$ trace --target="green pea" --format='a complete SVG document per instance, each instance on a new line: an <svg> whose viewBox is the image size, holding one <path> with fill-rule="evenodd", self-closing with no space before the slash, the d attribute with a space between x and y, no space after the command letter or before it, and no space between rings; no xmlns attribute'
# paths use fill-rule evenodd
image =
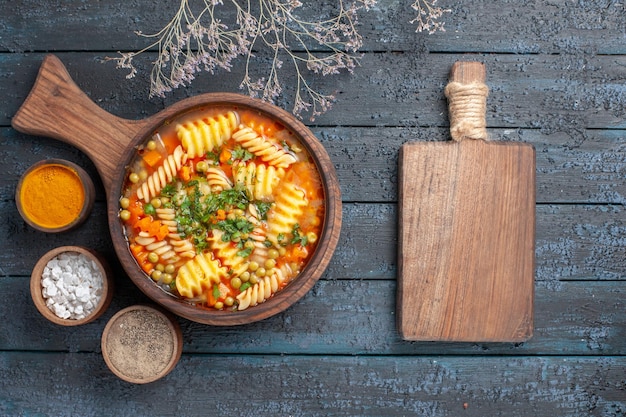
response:
<svg viewBox="0 0 626 417"><path fill-rule="evenodd" d="M122 210L119 215L122 220L125 221L129 220L131 216L131 215L130 211L126 210Z"/></svg>
<svg viewBox="0 0 626 417"><path fill-rule="evenodd" d="M259 267L259 264L257 262L253 261L251 262L250 262L248 266L248 270L251 272L255 272Z"/></svg>
<svg viewBox="0 0 626 417"><path fill-rule="evenodd" d="M157 263L159 259L159 255L158 254L154 252L150 252L147 258L149 262L153 263Z"/></svg>
<svg viewBox="0 0 626 417"><path fill-rule="evenodd" d="M199 161L196 165L196 171L201 172L206 172L208 169L208 163L205 161Z"/></svg>
<svg viewBox="0 0 626 417"><path fill-rule="evenodd" d="M159 281L161 278L163 274L162 272L158 270L153 270L151 274L151 278L155 281Z"/></svg>
<svg viewBox="0 0 626 417"><path fill-rule="evenodd" d="M133 183L137 183L139 180L140 179L138 174L133 172L129 176L129 181Z"/></svg>
<svg viewBox="0 0 626 417"><path fill-rule="evenodd" d="M275 267L276 265L276 260L274 259L267 259L265 262L265 268L267 269L271 269Z"/></svg>
<svg viewBox="0 0 626 417"><path fill-rule="evenodd" d="M251 275L249 282L252 285L254 285L258 283L259 281L259 279L256 274L252 274L254 275Z"/></svg>
<svg viewBox="0 0 626 417"><path fill-rule="evenodd" d="M220 301L219 301L215 303L214 308L218 310L219 310L223 309L224 305L224 303Z"/></svg>
<svg viewBox="0 0 626 417"><path fill-rule="evenodd" d="M169 285L173 280L173 275L168 273L163 273L162 276L161 281L164 283L162 284Z"/></svg>
<svg viewBox="0 0 626 417"><path fill-rule="evenodd" d="M156 148L156 142L153 140L151 140L147 142L146 147L149 150L155 150Z"/></svg>
<svg viewBox="0 0 626 417"><path fill-rule="evenodd" d="M161 207L162 203L161 199L157 198L153 198L150 202L151 205L156 209Z"/></svg>
<svg viewBox="0 0 626 417"><path fill-rule="evenodd" d="M165 267L165 272L171 274L173 274L175 271L175 265L171 264L167 264Z"/></svg>
<svg viewBox="0 0 626 417"><path fill-rule="evenodd" d="M242 280L238 277L235 277L231 279L230 283L233 289L238 289L240 288L242 284Z"/></svg>
<svg viewBox="0 0 626 417"><path fill-rule="evenodd" d="M277 259L279 256L279 252L277 249L273 248L272 248L268 250L268 255L270 259Z"/></svg>
<svg viewBox="0 0 626 417"><path fill-rule="evenodd" d="M249 280L251 275L250 272L246 271L240 275L240 277L241 281L246 282L250 281Z"/></svg>
<svg viewBox="0 0 626 417"><path fill-rule="evenodd" d="M224 304L227 306L233 306L235 301L233 297L229 296L225 298Z"/></svg>
<svg viewBox="0 0 626 417"><path fill-rule="evenodd" d="M124 209L127 209L130 205L130 199L125 197L124 197L120 199L120 207Z"/></svg>

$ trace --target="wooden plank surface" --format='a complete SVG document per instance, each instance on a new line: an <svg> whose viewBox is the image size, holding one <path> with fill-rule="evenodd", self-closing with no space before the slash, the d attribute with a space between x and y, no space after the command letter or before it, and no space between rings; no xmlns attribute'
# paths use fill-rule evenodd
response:
<svg viewBox="0 0 626 417"><path fill-rule="evenodd" d="M619 416L624 414L623 379L624 357L593 358L562 356L540 358L480 357L473 358L428 356L416 357L345 356L322 358L313 356L219 355L185 355L175 370L165 378L152 384L133 386L119 381L104 369L101 357L96 354L74 354L18 352L0 352L0 378L11 383L11 390L0 393L0 412L30 414L45 412L58 416L97 416L104 410L117 415L206 416L208 411L222 413L226 410L237 416L318 415L347 416L383 416L393 417L421 415L503 416L556 415L567 417L590 416ZM51 374L57 375L53 386L45 383ZM55 397L62 401L49 401Z"/></svg>
<svg viewBox="0 0 626 417"><path fill-rule="evenodd" d="M364 50L385 51L412 50L436 52L544 53L548 54L581 49L603 54L626 54L624 41L624 4L620 2L587 2L575 7L567 0L531 0L521 3L514 0L503 0L487 6L482 0L467 0L460 3L453 0L439 0L438 6L451 9L451 13L444 15L446 32L427 36L415 35L415 25L409 22L417 15L410 7L411 3L391 0L379 0L376 6L359 15L359 31L364 36ZM16 52L40 50L128 50L141 49L147 45L147 40L128 32L138 30L150 34L165 24L168 18L175 13L177 4L164 3L155 8L151 3L86 2L79 0L67 0L60 4L54 3L47 7L38 7L38 3L20 1L11 3L13 13L6 16L4 25L0 26L0 50ZM334 8L331 2L316 5L313 12L322 14L333 12ZM308 19L313 13L309 7L299 14ZM227 10L224 16L225 22L231 17ZM56 25L63 27L62 31L56 30Z"/></svg>
<svg viewBox="0 0 626 417"><path fill-rule="evenodd" d="M585 140L584 129L624 129L626 111L622 69L626 64L626 55L588 55L582 60L577 55L505 55L481 55L479 59L487 65L491 89L487 125L491 128L527 128L540 129L545 133L566 132L574 143ZM447 82L447 73L459 56L452 54L428 54L427 65L418 58L395 53L371 53L364 56L358 71L333 77L320 77L315 80L316 89L330 93L336 91L339 97L331 111L315 120L317 126L447 126L447 111L442 89ZM238 92L244 69L238 66L230 72L220 73L218 82L205 73L200 73L188 89L175 91L164 99L148 97L150 62L155 59L154 53L139 58L137 64L140 75L131 80L125 79L126 72L116 69L114 63L102 61L106 54L95 52L75 53L57 53L79 87L108 112L127 119L143 119L188 96L208 92ZM11 80L5 93L5 102L0 111L0 122L6 126L30 90L45 53L34 53L26 55L0 54L0 72ZM290 97L296 79L288 74L283 82L286 94L283 106L290 111L292 103Z"/></svg>
<svg viewBox="0 0 626 417"><path fill-rule="evenodd" d="M363 60L354 73L313 79L315 87L338 95L332 111L311 122L305 120L326 147L337 170L344 204L341 241L325 275L301 301L276 317L245 327L213 328L181 319L185 350L180 364L166 379L144 386L125 384L108 372L99 350L99 337L108 317L123 307L148 300L127 278L114 258L105 217L104 190L92 164L81 151L49 139L21 135L10 127L11 118L27 96L45 53L56 52L81 89L106 111L127 119L144 119L186 96L218 91L238 92L244 68L238 65L214 78L202 72L188 88L177 90L164 99L147 97L152 51L137 61L140 73L134 80L125 80L126 72L102 60L120 50L137 50L147 43L132 30L157 31L171 16L179 4L155 2L15 0L5 7L0 22L0 195L0 302L0 415L85 415L190 416L211 414L251 416L402 416L413 415L436 416L620 416L626 414L626 216L626 93L623 74L626 67L626 4L615 1L530 0L464 1L439 0L438 5L453 9L444 16L447 31L430 35L413 32L411 2L383 0L359 18L359 30L364 36ZM524 343L403 342L395 327L398 226L398 151L406 141L447 141L449 124L443 90L451 63L470 57L487 64L491 93L486 119L493 139L533 144L537 159L537 216L534 338ZM116 295L106 315L92 324L69 330L54 326L38 315L28 296L28 275L38 256L53 247L79 243L105 253L116 269ZM94 176L99 201L82 229L62 235L40 235L24 225L13 203L18 176L32 163L46 157L63 157L78 163ZM283 81L288 95L292 92L293 73ZM332 12L334 1L322 4L323 13ZM290 110L290 97L279 104Z"/></svg>
<svg viewBox="0 0 626 417"><path fill-rule="evenodd" d="M564 280L601 280L626 282L626 260L624 256L626 245L626 221L624 208L620 205L559 205L537 205L536 267L535 280L556 287ZM344 221L339 244L325 275L329 279L396 279L397 267L396 251L397 245L397 204L348 203L343 208ZM54 247L69 243L85 245L103 252L114 266L116 261L106 224L106 208L103 202L97 202L91 215L80 231L74 231L61 235L41 235L30 228L21 220L13 201L0 202L0 208L8 215L0 220L0 234L7 238L0 240L0 265L3 276L28 276L38 257ZM16 256L16 248L26 248L32 256Z"/></svg>
<svg viewBox="0 0 626 417"><path fill-rule="evenodd" d="M396 283L391 280L348 280L323 280L299 302L281 314L261 322L239 327L211 327L179 319L183 331L184 353L222 354L235 353L239 354L376 355L510 355L517 356L561 354L576 355L626 355L626 289L618 288L611 282L563 282L558 289L541 282L537 284L535 307L535 335L529 341L522 343L421 343L402 340L396 329L395 301ZM99 341L103 328L114 313L133 304L148 301L126 278L117 279L115 296L108 311L96 322L70 330L51 324L38 314L29 298L27 277L4 278L0 287L0 296L15 298L15 304L0 304L0 314L13 318L0 328L0 350L39 351L100 352Z"/></svg>

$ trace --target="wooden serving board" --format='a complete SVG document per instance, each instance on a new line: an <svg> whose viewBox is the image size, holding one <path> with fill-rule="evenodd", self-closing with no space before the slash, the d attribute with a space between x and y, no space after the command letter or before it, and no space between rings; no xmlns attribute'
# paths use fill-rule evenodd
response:
<svg viewBox="0 0 626 417"><path fill-rule="evenodd" d="M400 335L407 340L434 341L517 342L531 338L533 328L535 213L535 149L527 144L500 142L469 138L462 135L460 139L444 142L407 143L401 149L399 163L399 247L397 322ZM450 80L467 84L484 83L485 69L481 63L459 62L453 67Z"/></svg>

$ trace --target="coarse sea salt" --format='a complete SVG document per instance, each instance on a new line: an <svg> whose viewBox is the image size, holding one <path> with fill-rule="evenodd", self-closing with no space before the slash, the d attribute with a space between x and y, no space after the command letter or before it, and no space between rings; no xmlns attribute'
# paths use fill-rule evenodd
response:
<svg viewBox="0 0 626 417"><path fill-rule="evenodd" d="M102 297L103 285L104 278L97 264L82 253L74 252L64 252L51 259L44 268L41 281L43 296L49 309L60 318L77 320L85 318L92 313Z"/></svg>

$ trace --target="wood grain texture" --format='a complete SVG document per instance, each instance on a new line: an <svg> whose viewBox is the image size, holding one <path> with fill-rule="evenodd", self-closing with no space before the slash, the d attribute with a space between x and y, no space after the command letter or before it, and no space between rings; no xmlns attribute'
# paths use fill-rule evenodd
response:
<svg viewBox="0 0 626 417"><path fill-rule="evenodd" d="M399 159L398 322L399 333L407 340L442 341L524 341L531 337L533 325L533 303L535 220L535 156L533 147L526 144L486 141L480 138L465 138L470 124L484 127L485 109L473 102L460 109L453 105L455 97L449 97L451 111L458 112L450 118L461 126L453 141L436 143L408 143L403 145ZM452 67L451 81L466 85L484 85L485 71L482 64L459 62Z"/></svg>
<svg viewBox="0 0 626 417"><path fill-rule="evenodd" d="M416 50L422 52L456 52L514 53L518 54L571 52L581 49L604 54L625 54L626 50L623 40L625 24L622 18L625 11L623 2L586 2L573 4L567 0L530 0L523 3L513 0L503 0L487 5L481 0L466 0L461 3L450 0L440 0L438 5L452 11L444 16L446 32L431 35L415 34L416 25L410 22L415 16L411 3L393 0L377 0L377 6L359 14L359 31L363 37L365 51L385 51ZM118 1L85 3L80 0L66 0L62 4L52 3L46 7L24 0L16 0L11 3L12 13L7 13L6 24L0 27L0 51L7 52L72 50L76 51L111 50L111 57L118 50L139 50L150 44L145 38L134 35L133 30L151 33L165 24L166 20L176 12L177 4L160 4L158 8L148 2L122 3ZM311 7L305 7L297 14L306 19L337 12L335 3L321 3ZM234 10L223 7L221 19L228 25L234 16ZM60 32L50 21L65 29ZM393 27L388 26L387 22L393 22Z"/></svg>
<svg viewBox="0 0 626 417"><path fill-rule="evenodd" d="M27 415L32 414L97 416L104 410L114 415L199 416L206 416L209 409L244 417L281 416L437 416L448 415L478 417L489 415L517 417L555 415L567 417L590 416L619 417L626 409L623 393L623 371L626 361L623 357L594 358L558 356L541 358L477 357L473 358L429 356L417 357L340 356L336 357L243 355L183 355L178 365L168 376L152 384L130 385L118 380L106 370L100 355L21 352L1 352L0 357L0 378L11 383L11 391L0 393L0 412L10 415ZM222 383L208 383L206 373L210 369L211 379ZM55 375L55 383L50 383L51 375ZM178 398L174 402L163 398Z"/></svg>
<svg viewBox="0 0 626 417"><path fill-rule="evenodd" d="M108 113L95 104L75 83L58 57L48 54L43 60L33 87L11 121L12 127L23 133L50 137L77 147L91 158L98 169L106 191L114 189L111 176L119 170L124 155L130 151L129 146L137 131L144 127L144 122L124 120Z"/></svg>
<svg viewBox="0 0 626 417"><path fill-rule="evenodd" d="M532 339L522 343L416 342L403 340L398 333L395 324L395 305L396 283L392 280L345 280L320 280L311 292L284 312L263 321L242 326L213 327L179 319L182 328L185 353L211 354L326 355L456 355L473 356L490 355L529 356L559 354L592 356L611 355L626 356L626 289L617 288L613 282L563 282L557 287L543 283L537 283L535 303L535 330ZM0 329L0 350L76 352L100 352L100 335L109 319L117 312L134 304L151 302L127 279L118 273L114 298L108 310L97 321L71 330L51 324L37 313L29 295L26 277L5 277L0 288L0 296L14 298L15 304L0 304L0 313L11 318Z"/></svg>
<svg viewBox="0 0 626 417"><path fill-rule="evenodd" d="M523 341L532 336L535 226L534 175L534 151L530 146L470 140L460 142L405 144L400 157L400 197L398 261L398 330L406 340L486 341Z"/></svg>
<svg viewBox="0 0 626 417"><path fill-rule="evenodd" d="M570 141L574 145L586 139L585 129L626 129L626 97L623 91L623 68L626 64L626 55L578 55L574 54L536 55L478 55L488 68L490 94L487 121L489 128L539 129L545 134L563 133L571 136ZM447 127L447 110L442 88L446 83L450 67L460 56L453 54L406 55L394 53L371 53L364 56L358 71L351 75L343 73L336 76L314 79L320 91L339 93L333 109L309 124L319 126L397 127ZM174 91L165 98L148 98L150 61L157 58L152 52L137 64L140 75L131 80L125 80L125 72L115 68L115 64L102 61L103 53L89 52L82 53L64 52L56 54L64 63L78 86L103 109L119 117L134 120L143 119L184 98L210 92L224 92L241 93L239 86L244 75L242 68L238 66L230 72L222 73L217 77L202 72L187 89ZM0 54L0 69L11 81L6 88L4 105L0 109L0 120L6 126L28 94L45 53L33 53L24 57L14 54ZM289 111L293 104L290 95L296 82L294 75L286 74L283 81L286 95L281 106Z"/></svg>
<svg viewBox="0 0 626 417"><path fill-rule="evenodd" d="M143 48L150 40L133 34L134 29L153 34L176 12L177 2L64 0L8 1L0 20L0 213L0 316L0 415L97 416L101 415L188 416L215 414L250 416L517 416L616 417L626 414L625 356L626 352L626 96L624 88L626 13L624 1L516 0L438 0L438 5L453 10L444 16L446 32L416 33L410 1L382 0L359 16L359 33L363 34L364 56L352 75L306 76L317 89L338 94L332 110L314 121L305 121L329 153L341 185L343 225L337 249L324 275L300 301L276 316L249 325L214 327L180 319L185 349L177 368L163 380L141 387L122 382L107 370L98 345L107 319L126 306L152 301L135 286L119 264L108 229L105 190L93 161L80 149L53 139L22 134L11 128L11 119L28 96L44 56L51 52L60 57L79 89L101 109L122 119L142 120L187 97L210 92L238 92L244 71L240 61L229 72L199 73L192 84L161 97L148 98L149 74L156 50L136 59L139 73L134 79L103 58ZM536 147L537 170L535 313L533 338L521 343L419 342L402 340L395 325L398 225L398 153L404 143L448 141L448 114L443 91L451 64L468 58L487 64L490 93L487 120L492 141L524 142ZM100 250L113 265L116 289L110 308L96 321L70 330L43 320L30 300L27 281L38 256L60 245L81 245ZM77 231L45 236L24 225L15 208L14 193L19 175L32 163L48 157L66 158L84 167L94 180L98 197L91 216ZM331 15L338 2L306 3L303 18ZM279 105L289 112L296 76L288 72L282 82L286 95ZM271 56L259 49L251 76L263 75Z"/></svg>

